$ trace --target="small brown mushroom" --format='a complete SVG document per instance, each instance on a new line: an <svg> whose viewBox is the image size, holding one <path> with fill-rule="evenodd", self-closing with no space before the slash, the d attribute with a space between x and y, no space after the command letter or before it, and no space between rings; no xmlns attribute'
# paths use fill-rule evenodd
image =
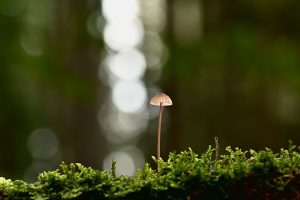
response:
<svg viewBox="0 0 300 200"><path fill-rule="evenodd" d="M150 100L150 104L156 106L160 106L159 120L158 125L158 130L157 147L157 159L160 159L160 142L161 128L162 114L163 110L163 106L169 106L173 105L172 101L169 96L163 93L161 93L155 96Z"/></svg>

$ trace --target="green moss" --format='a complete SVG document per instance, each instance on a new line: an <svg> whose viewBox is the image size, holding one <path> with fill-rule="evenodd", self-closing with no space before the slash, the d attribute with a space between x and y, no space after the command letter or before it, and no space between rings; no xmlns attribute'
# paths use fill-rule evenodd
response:
<svg viewBox="0 0 300 200"><path fill-rule="evenodd" d="M78 163L68 165L62 162L60 170L41 173L35 183L30 184L19 180L13 181L8 179L0 178L0 199L105 199L219 199L295 199L300 198L300 158L299 147L291 145L288 149L283 149L278 153L274 153L269 149L257 152L253 150L243 151L238 148L233 149L230 147L225 148L228 153L224 155L220 155L220 159L215 159L215 149L209 147L207 151L199 156L190 149L179 153L170 153L168 160L164 161L154 159L159 166L160 171L153 170L147 163L142 170L137 170L135 177L120 176L116 176L115 171L115 161L112 165L112 171L101 171L95 170L89 167L85 167Z"/></svg>

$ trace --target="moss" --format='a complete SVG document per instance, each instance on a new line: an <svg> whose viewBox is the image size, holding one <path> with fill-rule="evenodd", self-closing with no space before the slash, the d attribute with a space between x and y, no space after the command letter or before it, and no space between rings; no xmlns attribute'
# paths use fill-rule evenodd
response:
<svg viewBox="0 0 300 200"><path fill-rule="evenodd" d="M166 161L154 159L159 166L160 171L153 170L147 163L143 169L137 170L135 177L119 176L115 176L115 161L112 165L112 171L101 171L95 170L89 167L85 167L78 163L74 164L68 164L62 163L60 169L48 172L44 172L39 175L37 181L33 183L26 183L19 180L13 181L4 178L0 178L0 199L80 199L84 200L89 199L141 199L145 200L150 199L257 199L300 199L300 158L299 147L291 145L288 149L281 149L279 153L274 153L269 149L257 152L253 150L243 151L237 148L226 147L228 153L224 155L220 155L219 160L215 158L215 149L209 147L207 151L201 155L196 154L191 149L178 153L171 153Z"/></svg>

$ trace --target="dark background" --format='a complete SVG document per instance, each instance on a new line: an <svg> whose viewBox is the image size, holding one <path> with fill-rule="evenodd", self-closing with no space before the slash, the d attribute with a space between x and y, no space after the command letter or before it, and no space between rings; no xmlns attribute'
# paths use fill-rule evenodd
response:
<svg viewBox="0 0 300 200"><path fill-rule="evenodd" d="M163 91L172 98L174 106L165 108L162 141L162 157L166 158L170 151L179 151L191 147L199 154L214 142L214 135L219 137L221 149L228 145L259 150L268 147L276 151L287 145L289 139L299 146L300 140L300 1L294 0L231 1L221 0L179 0L153 1L139 0L140 11L139 18L143 31L143 39L136 48L145 56L147 67L140 80L147 90L146 111L157 113L158 109L147 105L151 97L158 91ZM139 154L138 168L144 161L151 162L151 155L156 155L156 135L157 117L142 118L147 122L135 137L125 140L121 129L113 140L109 139L110 127L107 123L114 124L114 117L110 118L108 113L99 116L99 109L120 113L111 103L112 87L105 81L109 75L105 72L103 63L109 54L117 54L116 49L111 49L103 37L105 27L109 22L102 13L104 8L99 0L31 0L1 0L0 5L0 176L31 180L41 171L57 168L61 161L76 162L99 169L105 168L104 159L112 152L123 152L124 148L133 148L131 156ZM151 39L157 37L161 39L158 50ZM133 125L128 125L128 133L141 118L134 118ZM122 122L126 124L129 115L124 115ZM121 38L127 33L119 32ZM156 64L150 63L156 59Z"/></svg>

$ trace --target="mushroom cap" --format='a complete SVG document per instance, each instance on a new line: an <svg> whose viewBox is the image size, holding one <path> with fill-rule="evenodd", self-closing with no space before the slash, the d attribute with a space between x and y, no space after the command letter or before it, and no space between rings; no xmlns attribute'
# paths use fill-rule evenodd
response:
<svg viewBox="0 0 300 200"><path fill-rule="evenodd" d="M167 95L163 93L159 93L161 94L156 95L153 97L152 98L150 101L150 103L151 105L160 106L160 104L163 106L169 106L173 105L171 98Z"/></svg>

